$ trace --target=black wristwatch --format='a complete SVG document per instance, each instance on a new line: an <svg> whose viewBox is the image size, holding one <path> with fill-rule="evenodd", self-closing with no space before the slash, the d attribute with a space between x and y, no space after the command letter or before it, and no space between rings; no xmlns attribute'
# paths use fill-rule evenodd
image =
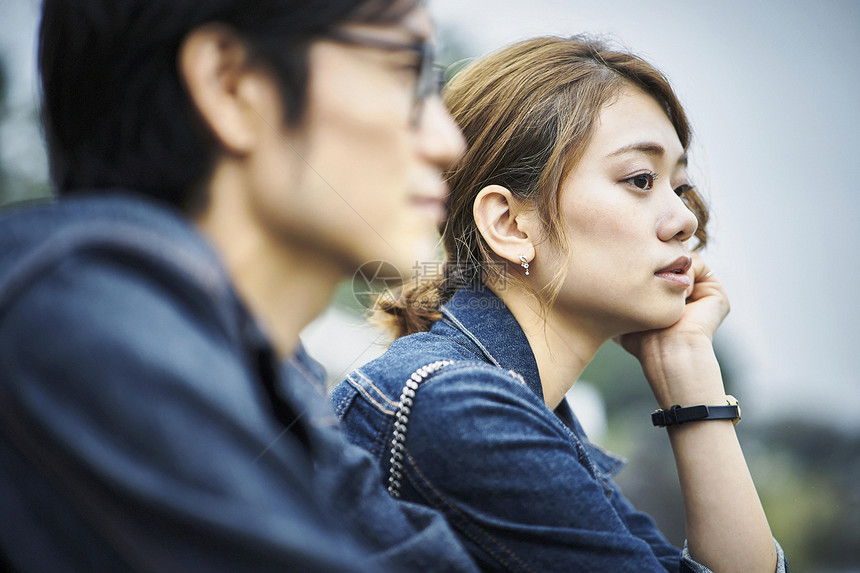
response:
<svg viewBox="0 0 860 573"><path fill-rule="evenodd" d="M653 426L663 427L682 424L688 422L714 420L732 420L735 426L741 420L741 412L737 399L727 394L726 399L727 405L712 406L702 405L687 407L675 405L668 409L660 409L651 414Z"/></svg>

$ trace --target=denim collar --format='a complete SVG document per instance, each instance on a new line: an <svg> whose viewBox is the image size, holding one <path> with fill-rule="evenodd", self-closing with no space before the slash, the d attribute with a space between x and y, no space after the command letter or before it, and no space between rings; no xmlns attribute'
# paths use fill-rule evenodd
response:
<svg viewBox="0 0 860 573"><path fill-rule="evenodd" d="M440 309L443 315L460 331L473 342L480 352L491 363L507 370L512 370L522 376L527 386L543 400L543 395L538 368L529 343L520 325L501 299L492 292L486 285L479 283L461 289Z"/></svg>
<svg viewBox="0 0 860 573"><path fill-rule="evenodd" d="M287 366L292 370L301 373L303 378L322 391L321 393L325 396L325 386L326 372L323 366L308 354L300 340L293 355L287 361Z"/></svg>
<svg viewBox="0 0 860 573"><path fill-rule="evenodd" d="M543 401L543 394L537 365L529 343L520 325L501 299L482 283L459 290L440 310L448 322L470 340L479 352L492 364L519 374L534 393ZM588 459L595 463L604 476L612 477L624 467L626 461L590 442L567 400L562 400L553 413L580 439L587 442Z"/></svg>

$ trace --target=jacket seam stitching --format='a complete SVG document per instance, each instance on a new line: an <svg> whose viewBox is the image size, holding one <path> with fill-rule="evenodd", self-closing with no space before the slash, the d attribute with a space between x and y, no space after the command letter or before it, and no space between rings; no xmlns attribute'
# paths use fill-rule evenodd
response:
<svg viewBox="0 0 860 573"><path fill-rule="evenodd" d="M611 477L602 471L591 457L587 453L582 439L572 430L559 420L557 416L553 415L554 422L558 422L568 442L572 443L577 454L578 460L594 477L599 484L603 487L605 496L610 499L613 489L608 482L611 482Z"/></svg>
<svg viewBox="0 0 860 573"><path fill-rule="evenodd" d="M440 311L451 320L454 325L465 335L476 344L483 354L491 361L493 365L501 368L501 365L498 361L480 341L474 333L473 333L464 325L447 309L443 307Z"/></svg>
<svg viewBox="0 0 860 573"><path fill-rule="evenodd" d="M364 380L387 402L391 405L396 407L399 405L398 402L392 400L380 389L365 375L359 371L355 371L356 375L361 377Z"/></svg>
<svg viewBox="0 0 860 573"><path fill-rule="evenodd" d="M386 409L386 407L381 404L374 399L364 388L349 375L348 374L347 379L352 386L357 390L362 393L364 397L375 405L376 405L379 410L386 414L394 416L395 412L394 411Z"/></svg>
<svg viewBox="0 0 860 573"><path fill-rule="evenodd" d="M335 408L338 418L342 420L346 410L348 402L349 404L356 394L348 394L340 399L336 405Z"/></svg>

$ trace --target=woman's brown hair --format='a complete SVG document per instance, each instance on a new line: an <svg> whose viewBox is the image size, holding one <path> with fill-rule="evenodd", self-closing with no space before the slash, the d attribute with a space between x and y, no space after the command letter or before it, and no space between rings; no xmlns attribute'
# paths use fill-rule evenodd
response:
<svg viewBox="0 0 860 573"><path fill-rule="evenodd" d="M378 301L382 321L399 336L427 330L441 315L437 309L460 288L475 281L513 280L484 241L471 212L476 195L487 185L501 185L536 211L543 222L547 239L565 252L568 243L560 207L560 195L565 179L580 159L589 142L601 109L626 89L637 88L654 97L669 117L685 150L690 146L691 132L686 115L667 79L657 69L633 54L611 49L597 39L578 37L540 37L518 42L469 64L448 85L444 100L467 140L467 152L447 176L450 189L447 217L441 232L448 257L443 274L437 277L421 277L404 287L397 300L383 298ZM693 189L684 195L688 206L698 219L697 249L706 245L708 212L702 198ZM561 287L564 275L561 270L540 298L550 305Z"/></svg>

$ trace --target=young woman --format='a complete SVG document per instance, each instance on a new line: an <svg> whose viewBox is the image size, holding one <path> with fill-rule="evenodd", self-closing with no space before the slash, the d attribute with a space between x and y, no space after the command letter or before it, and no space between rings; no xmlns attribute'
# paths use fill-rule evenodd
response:
<svg viewBox="0 0 860 573"><path fill-rule="evenodd" d="M707 210L686 174L690 130L685 114L666 79L646 61L587 39L538 38L518 43L473 63L452 81L445 100L467 138L468 152L453 171L444 239L448 254L445 277L406 288L400 300L381 302L402 337L381 357L351 374L333 393L333 401L351 439L371 451L380 461L391 495L441 509L486 570L539 571L714 571L783 572L785 559L773 539L733 428L740 412L725 393L711 338L730 308L723 288L694 250L705 245ZM563 398L600 346L615 338L640 361L661 412L653 420L668 431L682 488L688 539L684 551L670 546L649 517L635 510L611 481L622 462L590 442Z"/></svg>

